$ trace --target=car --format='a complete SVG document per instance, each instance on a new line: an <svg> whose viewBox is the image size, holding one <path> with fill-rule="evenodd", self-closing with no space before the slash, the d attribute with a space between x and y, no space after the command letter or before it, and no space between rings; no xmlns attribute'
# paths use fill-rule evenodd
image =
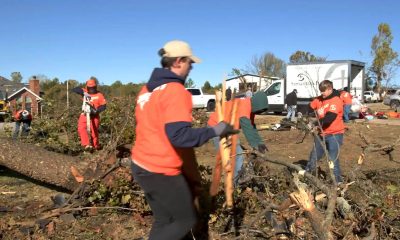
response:
<svg viewBox="0 0 400 240"><path fill-rule="evenodd" d="M367 102L378 102L379 100L379 94L376 93L372 91L365 91L364 94L364 101Z"/></svg>
<svg viewBox="0 0 400 240"><path fill-rule="evenodd" d="M400 89L396 89L398 90L391 90L387 91L387 92L384 98L383 103L386 105L390 106L391 108L397 112L400 112Z"/></svg>
<svg viewBox="0 0 400 240"><path fill-rule="evenodd" d="M209 94L204 94L201 88L185 88L192 94L192 98L193 108L206 108L207 111L214 111L215 107L216 100L215 99L215 95Z"/></svg>

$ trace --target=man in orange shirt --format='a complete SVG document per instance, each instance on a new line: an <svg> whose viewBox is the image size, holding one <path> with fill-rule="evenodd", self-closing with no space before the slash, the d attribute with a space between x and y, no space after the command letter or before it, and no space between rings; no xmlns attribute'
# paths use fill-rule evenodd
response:
<svg viewBox="0 0 400 240"><path fill-rule="evenodd" d="M30 130L30 126L32 121L32 116L30 112L29 111L20 109L16 112L15 113L13 117L14 117L15 123L15 130L13 135L13 139L17 139L19 134L20 129L22 123L22 128L21 137L25 137L28 136Z"/></svg>
<svg viewBox="0 0 400 240"><path fill-rule="evenodd" d="M84 104L89 104L90 110L90 128L91 142L87 127L87 119L85 111L81 113L78 122L78 133L80 137L81 143L85 150L100 149L100 146L98 138L98 131L100 123L100 113L106 110L106 100L103 94L97 90L97 78L91 77L86 83L86 88L77 87L71 90L83 97Z"/></svg>
<svg viewBox="0 0 400 240"><path fill-rule="evenodd" d="M345 123L349 122L350 118L349 117L352 104L352 96L348 91L348 87L344 87L342 91L340 91L340 98L342 99L344 108L343 118Z"/></svg>
<svg viewBox="0 0 400 240"><path fill-rule="evenodd" d="M321 159L325 153L323 144L325 144L329 156L329 160L333 165L333 170L335 177L337 183L342 183L342 179L339 161L339 157L340 147L343 142L343 135L345 128L343 121L343 102L340 98L340 94L337 90L333 89L333 85L331 81L325 80L319 84L319 88L321 95L313 100L310 104L310 106L316 113L318 120L315 129L319 131L319 136L314 137L314 146L311 152L309 160L305 170L310 172L315 169L317 160Z"/></svg>
<svg viewBox="0 0 400 240"><path fill-rule="evenodd" d="M236 115L235 124L234 128L241 129L246 139L250 146L257 150L261 153L265 153L268 149L262 138L259 134L256 128L254 121L256 114L260 114L268 109L268 100L267 96L264 92L260 91L254 94L251 98L237 98L230 101L226 102L225 113L225 119L229 116L233 106L233 101L238 101L237 111ZM234 175L234 180L235 184L239 181L238 177L243 164L244 157L242 148L240 144L239 138L237 138L236 149L236 153ZM213 112L210 116L208 123L209 126L213 126L217 125L218 121L217 122L218 117L216 112ZM219 142L220 138L217 137L212 140L214 140L214 144L217 150L219 149Z"/></svg>
<svg viewBox="0 0 400 240"><path fill-rule="evenodd" d="M190 47L186 42L174 40L167 43L159 51L162 68L155 68L148 82L141 90L137 98L135 111L136 123L136 140L132 149L132 171L134 178L144 191L147 200L152 210L155 220L151 229L149 239L181 239L187 234L197 221L193 200L193 186L189 186L192 180L185 171L185 164L191 165L193 170L198 170L192 166L196 165L193 148L202 145L210 139L217 136L227 136L238 132L232 126L224 122L220 122L215 127L192 128L192 96L184 87L185 80L192 68L192 63L199 63L200 59L194 56Z"/></svg>

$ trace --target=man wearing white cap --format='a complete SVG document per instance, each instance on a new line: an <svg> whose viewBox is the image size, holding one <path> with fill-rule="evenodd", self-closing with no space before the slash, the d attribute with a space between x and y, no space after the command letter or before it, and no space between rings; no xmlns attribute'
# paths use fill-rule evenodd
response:
<svg viewBox="0 0 400 240"><path fill-rule="evenodd" d="M152 210L155 220L151 229L149 239L181 239L187 234L197 221L193 200L199 192L200 186L200 178L197 168L193 147L198 147L214 137L218 136L222 137L237 133L232 126L224 122L220 122L215 127L192 128L192 100L191 95L184 87L185 80L192 68L192 64L201 62L198 57L194 56L190 47L186 42L174 40L167 43L159 51L162 68L155 68L147 84L143 87L138 95L135 111L136 121L136 140L132 149L132 171L134 178L144 191L147 200Z"/></svg>

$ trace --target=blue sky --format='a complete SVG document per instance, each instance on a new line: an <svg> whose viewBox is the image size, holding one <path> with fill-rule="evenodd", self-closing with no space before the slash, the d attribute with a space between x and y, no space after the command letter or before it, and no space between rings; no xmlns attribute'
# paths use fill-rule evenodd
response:
<svg viewBox="0 0 400 240"><path fill-rule="evenodd" d="M176 0L164 1L148 0L144 1L126 0L0 0L1 17L0 28L0 75L10 79L11 72L20 71L25 81L32 75L43 74L50 78L58 77L62 81L73 79L83 82L91 76L97 76L101 83L110 84L117 80L137 83L147 81L152 69L159 66L159 59L157 52L167 41L177 39L189 42L195 54L204 61L200 64L195 64L190 76L199 87L207 80L213 85L219 83L224 75L231 72L232 67L244 68L255 55L259 56L266 52L272 52L278 57L287 62L291 54L298 50L309 51L315 55L328 57L328 60L356 60L370 63L372 59L370 55L371 38L376 34L379 23L385 22L390 25L394 38L392 48L400 53L400 2L396 0L382 0L378 1L366 0L307 1L225 0ZM395 81L400 84L400 71L398 71Z"/></svg>

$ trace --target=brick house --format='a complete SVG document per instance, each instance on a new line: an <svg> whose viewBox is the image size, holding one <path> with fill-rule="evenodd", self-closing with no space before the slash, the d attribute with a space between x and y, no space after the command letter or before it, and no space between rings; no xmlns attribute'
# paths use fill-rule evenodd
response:
<svg viewBox="0 0 400 240"><path fill-rule="evenodd" d="M31 112L33 116L37 116L41 114L41 108L43 100L41 96L40 89L40 85L39 80L35 78L37 77L33 77L29 80L29 84L25 84L15 83L2 77L3 82L7 81L7 95L6 99L9 103L9 105L12 111L15 111L19 106Z"/></svg>

